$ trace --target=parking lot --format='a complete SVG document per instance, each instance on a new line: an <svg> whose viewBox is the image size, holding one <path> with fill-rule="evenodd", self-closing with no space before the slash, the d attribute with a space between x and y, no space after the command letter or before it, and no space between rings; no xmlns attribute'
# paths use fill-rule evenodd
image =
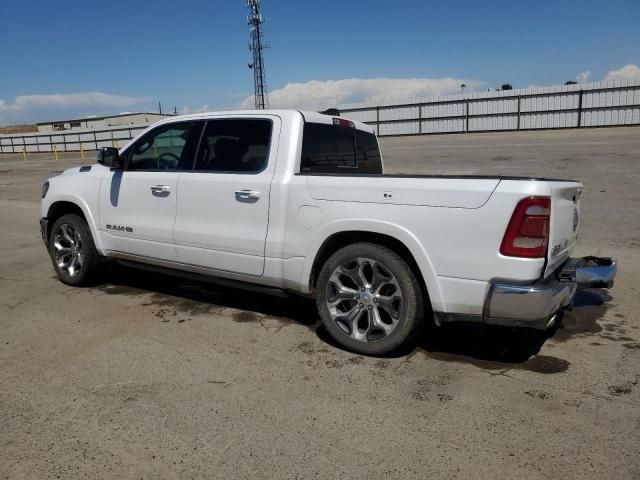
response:
<svg viewBox="0 0 640 480"><path fill-rule="evenodd" d="M106 284L80 290L58 282L38 233L40 185L48 177L82 162L77 153L64 153L58 162L49 154L0 154L1 247L0 269L0 478L487 478L640 479L640 127L596 129L386 138L381 140L387 171L396 173L529 175L580 179L584 184L582 237L575 255L617 256L620 268L614 290L582 290L560 328L548 335L497 328L458 325L425 332L417 349L386 358L362 357L337 348L320 326L313 302L301 298L281 299L119 268L110 269Z"/></svg>

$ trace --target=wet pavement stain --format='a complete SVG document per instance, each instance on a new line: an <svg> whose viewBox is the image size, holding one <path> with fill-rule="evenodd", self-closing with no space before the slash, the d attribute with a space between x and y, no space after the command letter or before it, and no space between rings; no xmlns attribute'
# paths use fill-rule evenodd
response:
<svg viewBox="0 0 640 480"><path fill-rule="evenodd" d="M232 317L235 322L240 323L258 322L261 318L253 312L248 312L242 311L240 312L233 313Z"/></svg>
<svg viewBox="0 0 640 480"><path fill-rule="evenodd" d="M548 393L540 390L531 390L529 391L525 391L524 393L529 396L535 398L543 399L543 400L552 398L551 394Z"/></svg>
<svg viewBox="0 0 640 480"><path fill-rule="evenodd" d="M146 292L140 289L131 287L124 285L119 285L107 284L107 285L98 286L97 290L108 295L114 295L137 296L144 295Z"/></svg>
<svg viewBox="0 0 640 480"><path fill-rule="evenodd" d="M419 401L429 401L448 402L454 400L453 396L442 392L443 387L448 384L449 379L448 375L443 377L437 378L422 379L417 381L415 389L411 393L412 398Z"/></svg>
<svg viewBox="0 0 640 480"><path fill-rule="evenodd" d="M536 355L521 363L512 363L495 361L475 358L473 357L436 352L425 354L430 358L441 361L449 361L459 363L469 364L481 369L489 371L497 371L503 374L513 370L520 370L543 374L555 374L562 373L568 370L570 362L566 360L552 356L540 355Z"/></svg>
<svg viewBox="0 0 640 480"><path fill-rule="evenodd" d="M309 341L305 341L291 348L290 351L299 351L306 355L310 356L314 356L321 353L328 353L331 351L325 347L318 348L313 342Z"/></svg>
<svg viewBox="0 0 640 480"><path fill-rule="evenodd" d="M428 359L472 365L495 375L506 375L510 371L520 370L543 374L557 374L567 371L571 364L566 360L553 356L540 354L541 348L553 333L527 329L515 329L476 323L454 323L428 329L417 349L406 356L408 362L416 355L423 355Z"/></svg>
<svg viewBox="0 0 640 480"><path fill-rule="evenodd" d="M571 363L566 360L551 356L539 355L532 358L523 364L516 367L519 369L526 370L537 373L546 374L554 374L567 371L567 370Z"/></svg>
<svg viewBox="0 0 640 480"><path fill-rule="evenodd" d="M631 393L635 383L628 383L623 385L613 386L609 386L608 390L610 394L616 396L627 395Z"/></svg>
<svg viewBox="0 0 640 480"><path fill-rule="evenodd" d="M342 362L338 360L327 360L325 363L325 364L328 368L337 369L343 368L345 364Z"/></svg>
<svg viewBox="0 0 640 480"><path fill-rule="evenodd" d="M377 360L374 365L377 370L382 371L387 370L392 364L392 362L388 360Z"/></svg>
<svg viewBox="0 0 640 480"><path fill-rule="evenodd" d="M213 315L231 316L232 320L239 323L255 323L275 332L288 325L303 325L315 331L319 322L314 303L307 299L293 296L274 302L272 296L195 281L158 273L150 273L145 271L114 265L108 273L109 283L98 286L97 290L109 295L120 295L132 297L145 297L142 306L157 307L155 315L166 319L168 315L167 308L178 314L183 314L189 317ZM246 311L249 306L252 311Z"/></svg>
<svg viewBox="0 0 640 480"><path fill-rule="evenodd" d="M358 357L353 357L347 360L347 363L354 365L356 365L361 364L364 360L364 358L360 356L356 356Z"/></svg>
<svg viewBox="0 0 640 480"><path fill-rule="evenodd" d="M574 307L572 311L563 312L560 323L555 333L551 339L555 342L563 342L568 340L573 337L581 337L591 335L599 334L604 331L604 327L598 323L605 315L609 306L607 303L613 298L604 290L594 290L579 290L574 300ZM617 328L617 325L609 323L608 329Z"/></svg>

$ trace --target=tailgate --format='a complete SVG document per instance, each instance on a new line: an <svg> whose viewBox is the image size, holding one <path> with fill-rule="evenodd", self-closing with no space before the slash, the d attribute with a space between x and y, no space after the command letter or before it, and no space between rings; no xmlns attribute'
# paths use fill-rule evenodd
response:
<svg viewBox="0 0 640 480"><path fill-rule="evenodd" d="M547 265L544 276L546 277L552 273L565 261L569 258L571 252L577 241L580 225L580 198L583 188L582 184L575 182L550 182L552 194L551 207L550 230L547 259Z"/></svg>

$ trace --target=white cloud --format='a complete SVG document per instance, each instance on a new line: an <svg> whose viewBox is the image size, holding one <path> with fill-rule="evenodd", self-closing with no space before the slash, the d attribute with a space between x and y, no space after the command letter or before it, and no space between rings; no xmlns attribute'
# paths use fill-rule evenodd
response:
<svg viewBox="0 0 640 480"><path fill-rule="evenodd" d="M142 97L134 97L119 95L115 95L98 92L80 92L82 93L60 94L34 95L24 95L15 97L12 103L8 103L0 98L0 111L10 111L17 112L40 108L63 108L86 107L106 107L121 108L136 105L144 102L149 99Z"/></svg>
<svg viewBox="0 0 640 480"><path fill-rule="evenodd" d="M587 71L579 73L576 77L576 81L579 83L587 83L589 76L590 78L591 72L592 71L588 70Z"/></svg>
<svg viewBox="0 0 640 480"><path fill-rule="evenodd" d="M626 80L640 80L640 67L633 64L629 64L617 70L609 71L605 76L605 81Z"/></svg>
<svg viewBox="0 0 640 480"><path fill-rule="evenodd" d="M0 123L23 123L39 121L45 118L56 119L63 116L68 118L83 117L91 114L98 115L108 113L116 113L128 107L140 107L149 103L150 99L146 97L138 97L122 95L117 95L99 92L78 92L80 93L23 95L15 97L11 102L0 98Z"/></svg>
<svg viewBox="0 0 640 480"><path fill-rule="evenodd" d="M198 113L208 112L212 110L209 106L208 104L204 104L199 107L193 107L183 106L182 111L181 109L181 114L185 114Z"/></svg>
<svg viewBox="0 0 640 480"><path fill-rule="evenodd" d="M466 91L472 91L484 84L478 81L446 77L447 78L377 78L365 79L357 78L321 81L315 80L304 83L290 83L279 89L269 92L269 103L271 108L327 108L342 105L346 103L373 102L381 103L403 99L410 100L419 97L424 97L460 93L462 84L466 85ZM254 102L253 96L249 96L241 102L240 107L245 108L253 108Z"/></svg>

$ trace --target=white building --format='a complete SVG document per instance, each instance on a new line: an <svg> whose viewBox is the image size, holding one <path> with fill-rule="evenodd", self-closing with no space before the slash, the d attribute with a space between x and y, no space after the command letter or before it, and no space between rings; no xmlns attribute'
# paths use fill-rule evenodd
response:
<svg viewBox="0 0 640 480"><path fill-rule="evenodd" d="M93 129L104 130L113 127L123 127L135 124L150 124L170 116L165 114L142 112L127 112L116 115L95 117L88 117L80 119L64 120L58 121L37 123L37 132L52 132Z"/></svg>

